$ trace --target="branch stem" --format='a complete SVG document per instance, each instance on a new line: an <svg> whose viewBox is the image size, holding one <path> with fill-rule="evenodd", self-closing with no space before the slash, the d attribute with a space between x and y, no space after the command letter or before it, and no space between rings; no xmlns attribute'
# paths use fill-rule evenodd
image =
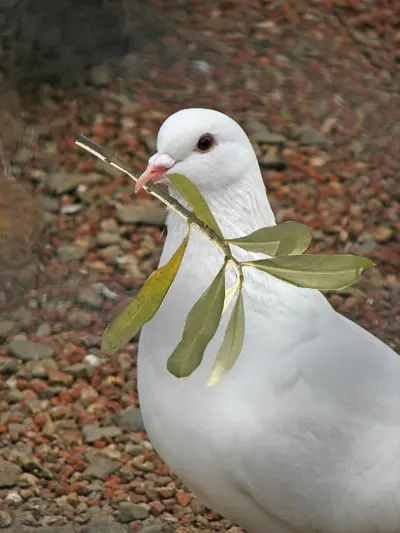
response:
<svg viewBox="0 0 400 533"><path fill-rule="evenodd" d="M195 214L184 207L174 198L155 183L149 182L142 188L147 192L169 207L173 211L178 214L195 227L209 239L213 243L223 256L228 265L231 264L236 271L239 280L243 280L243 274L241 265L233 256L228 244L217 235L215 231L200 220ZM88 152L97 157L106 163L116 168L129 176L132 180L136 182L138 178L129 165L113 152L104 148L84 135L80 135L76 141L76 144Z"/></svg>

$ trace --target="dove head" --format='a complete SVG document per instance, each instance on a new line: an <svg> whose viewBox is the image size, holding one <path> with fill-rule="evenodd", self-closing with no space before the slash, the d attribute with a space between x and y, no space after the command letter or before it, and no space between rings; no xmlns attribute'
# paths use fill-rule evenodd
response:
<svg viewBox="0 0 400 533"><path fill-rule="evenodd" d="M163 124L159 131L157 139L157 153L150 158L147 168L138 181L135 188L136 193L150 180L155 182L161 180L169 174L183 174L196 185L206 197L211 193L219 193L240 185L240 181L252 168L256 178L260 178L258 163L253 149L247 136L241 127L232 119L226 115L214 110L194 108L182 110L170 116Z"/></svg>

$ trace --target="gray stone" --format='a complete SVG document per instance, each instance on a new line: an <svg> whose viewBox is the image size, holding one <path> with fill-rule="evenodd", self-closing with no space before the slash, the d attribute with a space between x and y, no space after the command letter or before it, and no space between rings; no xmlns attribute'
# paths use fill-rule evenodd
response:
<svg viewBox="0 0 400 533"><path fill-rule="evenodd" d="M70 215L74 214L78 212L83 208L82 204L67 204L69 205L64 205L61 209L61 213L64 214L70 214Z"/></svg>
<svg viewBox="0 0 400 533"><path fill-rule="evenodd" d="M49 369L53 369L57 370L58 366L57 362L53 359L45 359L38 361L35 360L30 361L25 364L25 368L26 370L32 378L41 378L39 379L47 378Z"/></svg>
<svg viewBox="0 0 400 533"><path fill-rule="evenodd" d="M91 321L91 315L87 311L80 309L74 309L69 312L67 317L67 321L70 326L75 329L85 329L90 325Z"/></svg>
<svg viewBox="0 0 400 533"><path fill-rule="evenodd" d="M17 484L18 478L22 471L20 467L14 464L4 460L0 460L0 488L6 488L15 486Z"/></svg>
<svg viewBox="0 0 400 533"><path fill-rule="evenodd" d="M128 274L136 279L136 281L140 281L144 280L146 276L145 276L140 267L139 261L138 257L133 254L128 254L117 258L117 262Z"/></svg>
<svg viewBox="0 0 400 533"><path fill-rule="evenodd" d="M65 390L65 387L61 386L48 386L48 387L38 392L38 398L43 399L50 399L58 395L61 391Z"/></svg>
<svg viewBox="0 0 400 533"><path fill-rule="evenodd" d="M355 139L350 144L349 149L352 153L357 155L363 152L365 148L365 144L359 140Z"/></svg>
<svg viewBox="0 0 400 533"><path fill-rule="evenodd" d="M77 299L79 303L90 306L97 309L103 306L104 301L101 295L96 292L93 288L88 287L84 287L78 291Z"/></svg>
<svg viewBox="0 0 400 533"><path fill-rule="evenodd" d="M282 135L271 132L267 126L259 120L255 119L249 119L246 124L246 129L249 135L253 142L262 144L279 145L285 143L286 137Z"/></svg>
<svg viewBox="0 0 400 533"><path fill-rule="evenodd" d="M17 321L20 326L25 329L27 329L31 327L33 323L34 319L32 311L23 306L21 307L20 307L12 313L12 316L13 320Z"/></svg>
<svg viewBox="0 0 400 533"><path fill-rule="evenodd" d="M143 520L149 517L149 509L141 505L128 502L121 502L120 507L119 505L118 521L122 523L129 523L135 520Z"/></svg>
<svg viewBox="0 0 400 533"><path fill-rule="evenodd" d="M47 188L52 194L61 195L76 189L80 185L93 185L100 182L102 177L95 173L91 174L67 173L61 171L49 175L47 179Z"/></svg>
<svg viewBox="0 0 400 533"><path fill-rule="evenodd" d="M122 429L127 430L132 430L141 431L145 430L141 414L140 409L132 406L127 408L123 410L118 413L115 419L116 424Z"/></svg>
<svg viewBox="0 0 400 533"><path fill-rule="evenodd" d="M315 146L328 146L329 142L326 136L321 132L315 129L311 126L307 124L295 127L294 133L296 138L300 141L301 144Z"/></svg>
<svg viewBox="0 0 400 533"><path fill-rule="evenodd" d="M10 513L4 510L0 510L0 528L5 528L11 525L12 523L12 517Z"/></svg>
<svg viewBox="0 0 400 533"><path fill-rule="evenodd" d="M82 529L82 533L127 533L128 530L120 524L114 521L106 519L96 519Z"/></svg>
<svg viewBox="0 0 400 533"><path fill-rule="evenodd" d="M109 260L115 259L119 254L120 254L121 250L120 246L114 245L110 245L100 250L100 254L102 258Z"/></svg>
<svg viewBox="0 0 400 533"><path fill-rule="evenodd" d="M120 462L109 459L105 457L95 456L90 464L83 473L83 477L90 478L104 479L121 468L122 464Z"/></svg>
<svg viewBox="0 0 400 533"><path fill-rule="evenodd" d="M13 160L16 163L23 165L31 161L32 161L33 155L32 151L28 149L22 148L14 155Z"/></svg>
<svg viewBox="0 0 400 533"><path fill-rule="evenodd" d="M40 324L36 331L36 335L39 337L49 337L51 334L51 326L52 325L44 323L46 324Z"/></svg>
<svg viewBox="0 0 400 533"><path fill-rule="evenodd" d="M120 222L124 224L131 223L140 223L158 226L163 226L166 218L166 210L163 208L152 208L145 205L135 204L127 204L120 209L117 214L117 217Z"/></svg>
<svg viewBox="0 0 400 533"><path fill-rule="evenodd" d="M389 240L390 240L393 235L394 232L392 228L386 225L380 225L376 227L375 227L373 231L373 234L375 238L378 242L385 242Z"/></svg>
<svg viewBox="0 0 400 533"><path fill-rule="evenodd" d="M141 59L140 55L134 52L131 52L124 56L121 61L119 66L124 76L129 77L136 75L138 71L138 67L140 63L140 59Z"/></svg>
<svg viewBox="0 0 400 533"><path fill-rule="evenodd" d="M394 124L391 131L393 137L398 138L396 139L400 138L400 122L398 122Z"/></svg>
<svg viewBox="0 0 400 533"><path fill-rule="evenodd" d="M100 222L100 228L105 232L118 233L119 229L119 228L118 224L114 218L107 218L109 219L105 219Z"/></svg>
<svg viewBox="0 0 400 533"><path fill-rule="evenodd" d="M164 529L161 523L159 526L158 524L154 524L150 525L144 526L140 529L140 533L161 533L165 530Z"/></svg>
<svg viewBox="0 0 400 533"><path fill-rule="evenodd" d="M82 341L83 345L89 348L94 346L99 347L101 344L101 336L95 335L86 335L81 338L81 343Z"/></svg>
<svg viewBox="0 0 400 533"><path fill-rule="evenodd" d="M211 64L203 60L193 60L190 65L193 70L199 72L203 74L211 74L214 68Z"/></svg>
<svg viewBox="0 0 400 533"><path fill-rule="evenodd" d="M37 336L42 338L47 337L51 335L51 325L47 323L44 323L39 326L36 332Z"/></svg>
<svg viewBox="0 0 400 533"><path fill-rule="evenodd" d="M88 365L81 363L77 363L63 369L65 372L72 375L76 377L81 377L83 378L88 376Z"/></svg>
<svg viewBox="0 0 400 533"><path fill-rule="evenodd" d="M44 195L40 195L39 198L40 203L43 209L48 212L54 213L58 213L60 209L60 200L51 196Z"/></svg>
<svg viewBox="0 0 400 533"><path fill-rule="evenodd" d="M70 261L79 260L86 256L87 251L85 248L81 248L71 244L67 244L61 245L57 248L57 254L61 260L66 261Z"/></svg>
<svg viewBox="0 0 400 533"><path fill-rule="evenodd" d="M370 254L376 251L377 248L379 248L379 245L377 241L372 239L367 239L359 245L358 252L362 255L366 254Z"/></svg>
<svg viewBox="0 0 400 533"><path fill-rule="evenodd" d="M3 320L5 321L0 321L0 341L4 340L10 335L14 333L18 329L18 325L16 322L8 320Z"/></svg>
<svg viewBox="0 0 400 533"><path fill-rule="evenodd" d="M20 402L23 398L23 394L17 389L13 389L9 390L5 397L6 401L10 404L12 404Z"/></svg>
<svg viewBox="0 0 400 533"><path fill-rule="evenodd" d="M84 357L83 362L89 366L90 367L97 367L101 364L101 360L100 357L95 354L91 353L93 354L86 354Z"/></svg>
<svg viewBox="0 0 400 533"><path fill-rule="evenodd" d="M47 378L48 373L46 368L44 364L40 361L33 360L31 361L26 362L25 367L26 372L31 376L29 377L42 379Z"/></svg>
<svg viewBox="0 0 400 533"><path fill-rule="evenodd" d="M47 189L54 194L61 195L71 191L75 189L83 182L83 178L82 174L73 174L62 172L56 172L48 176L47 183Z"/></svg>
<svg viewBox="0 0 400 533"><path fill-rule="evenodd" d="M60 526L44 526L36 528L34 529L35 533L76 533L76 531L72 524L66 524L68 525Z"/></svg>
<svg viewBox="0 0 400 533"><path fill-rule="evenodd" d="M27 340L21 339L15 339L8 344L8 350L10 354L19 359L25 361L37 360L39 359L52 357L54 353L53 349L51 346L39 343L35 343Z"/></svg>
<svg viewBox="0 0 400 533"><path fill-rule="evenodd" d="M0 359L0 373L4 375L12 375L18 372L19 366L19 361L12 357L3 357L1 358Z"/></svg>
<svg viewBox="0 0 400 533"><path fill-rule="evenodd" d="M121 429L116 426L112 426L100 427L89 425L87 425L82 427L82 432L86 442L89 443L106 438L111 438L119 436L122 432Z"/></svg>
<svg viewBox="0 0 400 533"><path fill-rule="evenodd" d="M23 424L13 422L7 424L8 433L11 435L13 434L17 436L18 436L19 432L24 428Z"/></svg>
<svg viewBox="0 0 400 533"><path fill-rule="evenodd" d="M105 246L114 245L119 243L121 238L119 234L115 232L110 232L102 231L97 234L97 241L100 246Z"/></svg>
<svg viewBox="0 0 400 533"><path fill-rule="evenodd" d="M103 87L107 86L110 81L111 76L110 75L110 71L107 65L99 65L92 68L89 73L88 78L90 83L96 87Z"/></svg>
<svg viewBox="0 0 400 533"><path fill-rule="evenodd" d="M131 442L128 442L125 447L126 453L132 456L136 456L135 457L143 453L144 449L143 443L139 444L135 444Z"/></svg>
<svg viewBox="0 0 400 533"><path fill-rule="evenodd" d="M44 221L46 226L49 227L54 225L58 221L57 216L56 214L48 212L44 212Z"/></svg>

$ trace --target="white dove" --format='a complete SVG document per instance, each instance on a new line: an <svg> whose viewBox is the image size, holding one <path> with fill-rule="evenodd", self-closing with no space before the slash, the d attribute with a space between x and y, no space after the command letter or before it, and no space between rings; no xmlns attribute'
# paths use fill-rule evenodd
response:
<svg viewBox="0 0 400 533"><path fill-rule="evenodd" d="M138 388L144 422L151 440L160 456L205 504L252 533L400 533L400 361L394 351L368 332L335 311L320 291L298 288L251 268L245 270L244 299L246 323L243 349L231 371L214 387L205 386L230 315L225 313L215 336L205 351L202 365L189 377L181 381L167 371L167 360L180 340L188 312L215 277L223 261L221 254L203 234L193 229L183 262L174 282L159 310L141 332L138 360ZM186 109L173 114L161 127L157 140L157 150L137 185L138 189L149 180L157 181L170 173L182 173L196 184L204 196L226 238L235 238L275 224L255 154L247 136L236 122L220 112L204 109ZM168 233L160 263L165 265L186 235L186 221L171 211L167 219ZM239 261L264 257L233 247ZM181 200L171 186L170 193ZM227 275L227 285L235 279Z"/></svg>

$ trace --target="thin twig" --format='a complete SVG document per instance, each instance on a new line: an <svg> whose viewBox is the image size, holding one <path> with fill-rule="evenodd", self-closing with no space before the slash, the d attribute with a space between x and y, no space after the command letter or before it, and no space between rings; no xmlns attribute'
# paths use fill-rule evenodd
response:
<svg viewBox="0 0 400 533"><path fill-rule="evenodd" d="M243 276L240 264L233 256L228 244L217 235L215 231L199 219L195 214L184 207L174 198L153 182L149 182L142 188L147 192L162 202L175 212L181 216L201 232L217 247L228 263L232 265L236 271L240 280ZM138 178L130 166L111 150L106 149L89 138L81 134L76 141L76 144L108 164L127 174L132 180L136 182Z"/></svg>

